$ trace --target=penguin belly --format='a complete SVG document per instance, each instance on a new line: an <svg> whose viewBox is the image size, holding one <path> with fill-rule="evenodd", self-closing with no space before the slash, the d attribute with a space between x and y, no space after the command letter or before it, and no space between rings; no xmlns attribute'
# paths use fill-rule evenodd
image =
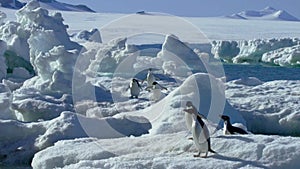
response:
<svg viewBox="0 0 300 169"><path fill-rule="evenodd" d="M191 131L192 126L193 122L193 115L189 113L186 112L185 115L186 125L189 131Z"/></svg>
<svg viewBox="0 0 300 169"><path fill-rule="evenodd" d="M148 74L150 75L147 75L147 80L148 86L152 86L153 82L155 82L155 78L152 74Z"/></svg>
<svg viewBox="0 0 300 169"><path fill-rule="evenodd" d="M225 135L229 135L232 134L228 131L227 122L224 122L223 129L223 134Z"/></svg>
<svg viewBox="0 0 300 169"><path fill-rule="evenodd" d="M162 95L161 90L159 89L153 89L152 92L152 99L155 101L157 101L161 99Z"/></svg>
<svg viewBox="0 0 300 169"><path fill-rule="evenodd" d="M208 143L207 139L208 141L207 135L210 135L206 133L206 132L201 126L198 122L194 121L193 120L192 128L193 140L200 154L201 153L206 153L206 155L207 155L209 147Z"/></svg>

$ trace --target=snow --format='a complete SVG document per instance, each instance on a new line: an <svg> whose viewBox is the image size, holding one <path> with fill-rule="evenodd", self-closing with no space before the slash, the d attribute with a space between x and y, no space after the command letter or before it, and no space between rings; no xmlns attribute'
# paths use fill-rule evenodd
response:
<svg viewBox="0 0 300 169"><path fill-rule="evenodd" d="M185 137L185 131L174 134L157 135L152 137L147 136L136 138L107 139L103 140L91 139L80 139L68 141L59 141L53 146L37 153L33 159L32 168L67 168L200 168L204 167L215 168L295 168L299 167L298 159L299 157L299 139L290 137L269 136L259 135L231 136L222 136L219 131L211 140L212 148L219 154L209 154L208 159L194 158L193 155L197 151L192 142Z"/></svg>
<svg viewBox="0 0 300 169"><path fill-rule="evenodd" d="M108 24L113 19L125 15L121 14L111 14L64 12L60 13L40 8L40 3L33 1L15 13L11 10L5 9L7 17L0 26L0 107L0 168L8 166L14 168L20 166L38 168L207 168L299 168L299 128L300 124L299 111L300 86L299 81L299 39L295 38L300 35L298 22L260 21L236 20L221 18L179 18L157 13L144 15L134 14ZM187 101L192 101L198 111L202 114L210 132L212 148L217 154L210 153L206 159L192 157L197 150L192 141L188 139L191 135L186 126L184 109ZM146 88L148 84L141 82L145 79L148 68L152 68L158 83L167 88L163 93L161 100L151 101L151 93L142 89L138 99L129 99L130 94L127 88L132 78L140 79L142 88ZM233 125L241 127L254 134L223 136L221 127L223 123L219 117L220 114L230 115ZM257 65L263 63L267 65L279 65L288 67L268 67ZM255 29L249 30L251 24L256 24ZM232 63L227 65L219 60ZM214 39L211 45L208 38ZM239 63L245 63L254 65L243 65Z"/></svg>
<svg viewBox="0 0 300 169"><path fill-rule="evenodd" d="M247 129L255 133L261 133L265 134L268 133L273 134L290 135L299 136L298 128L300 124L299 117L299 106L298 102L299 98L299 81L290 81L278 80L262 83L257 83L256 85L252 85L240 83L241 80L234 80L226 83L227 88L226 91L226 96L230 104L237 110L241 113L247 123ZM259 79L254 79L249 82L255 82Z"/></svg>
<svg viewBox="0 0 300 169"><path fill-rule="evenodd" d="M75 5L64 3L59 2L55 0L36 0L39 2L40 6L48 10L52 10L67 11L86 12L94 12L93 10L84 5ZM31 1L29 0L11 0L7 1L1 2L1 6L5 8L18 9L22 8L24 6Z"/></svg>
<svg viewBox="0 0 300 169"><path fill-rule="evenodd" d="M22 123L18 121L10 120L0 120L1 132L0 155L6 157L0 160L2 164L29 164L34 154L39 151L53 145L57 140L65 140L85 137L110 138L115 138L132 135L137 136L147 133L147 132L151 125L147 121L147 120L141 117L135 119L136 121L131 121L129 116L120 118L114 118L110 117L105 119L93 119L84 117L71 112L62 112L60 116L52 120L48 121L32 123ZM94 127L98 127L96 131L94 130L93 134L87 135L85 130L81 127L89 125ZM138 123L137 121L143 122L144 123ZM119 126L122 130L118 130Z"/></svg>
<svg viewBox="0 0 300 169"><path fill-rule="evenodd" d="M233 15L228 16L229 18L240 19L245 19L270 20L290 21L299 21L299 19L293 16L287 12L283 10L278 10L269 6L261 10L256 11L254 10L248 10L240 12L236 14L231 14Z"/></svg>
<svg viewBox="0 0 300 169"><path fill-rule="evenodd" d="M300 45L296 45L294 46L285 48L281 48L273 51L268 52L263 54L262 59L263 63L264 62L274 63L275 65L284 66L299 66L300 62Z"/></svg>
<svg viewBox="0 0 300 169"><path fill-rule="evenodd" d="M282 39L266 39L268 40L261 39L257 39L245 41L212 41L212 47L211 52L215 58L220 58L226 62L235 63L239 63L256 64L262 62L273 65L288 66L297 65L297 47L299 43L299 39L284 38ZM284 54L279 54L279 56L274 56L274 53L280 53L287 52L289 51L295 55L280 56ZM271 59L275 57L279 59ZM278 63L279 61L283 64Z"/></svg>

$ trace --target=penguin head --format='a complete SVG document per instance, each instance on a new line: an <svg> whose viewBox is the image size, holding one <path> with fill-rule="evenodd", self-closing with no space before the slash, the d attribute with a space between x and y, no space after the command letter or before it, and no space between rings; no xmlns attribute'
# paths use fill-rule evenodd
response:
<svg viewBox="0 0 300 169"><path fill-rule="evenodd" d="M193 105L191 101L187 101L186 104L187 107L192 107Z"/></svg>
<svg viewBox="0 0 300 169"><path fill-rule="evenodd" d="M224 120L224 121L228 121L229 122L230 121L230 117L225 115L220 115L220 118Z"/></svg>
<svg viewBox="0 0 300 169"><path fill-rule="evenodd" d="M135 83L140 87L139 81L137 79L133 78L132 81L132 83Z"/></svg>
<svg viewBox="0 0 300 169"><path fill-rule="evenodd" d="M190 114L197 114L197 109L196 111L191 101L187 101L186 104L187 108L183 110L186 112Z"/></svg>
<svg viewBox="0 0 300 169"><path fill-rule="evenodd" d="M159 84L157 82L153 82L152 85L154 86Z"/></svg>

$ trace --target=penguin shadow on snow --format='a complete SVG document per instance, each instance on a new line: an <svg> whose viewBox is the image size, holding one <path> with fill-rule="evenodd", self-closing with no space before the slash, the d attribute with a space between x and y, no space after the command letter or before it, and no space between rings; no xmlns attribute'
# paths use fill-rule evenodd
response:
<svg viewBox="0 0 300 169"><path fill-rule="evenodd" d="M254 142L254 140L249 138L244 137L240 135L218 135L220 136L216 136L215 138L230 139L235 139L243 141L248 143L253 142Z"/></svg>
<svg viewBox="0 0 300 169"><path fill-rule="evenodd" d="M269 168L261 164L258 163L260 162L246 160L235 157L231 157L220 154L218 153L216 153L208 157L220 160L229 161L236 162L240 162L241 164L237 167L235 168L239 168L249 166L257 167L258 168L269 169Z"/></svg>

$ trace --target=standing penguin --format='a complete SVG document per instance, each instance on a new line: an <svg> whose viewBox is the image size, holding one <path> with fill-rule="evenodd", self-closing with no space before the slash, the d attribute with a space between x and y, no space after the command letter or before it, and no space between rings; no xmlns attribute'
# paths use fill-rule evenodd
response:
<svg viewBox="0 0 300 169"><path fill-rule="evenodd" d="M241 128L236 127L231 125L230 121L230 117L225 115L220 115L220 117L224 122L223 134L225 135L236 134L249 134L246 131Z"/></svg>
<svg viewBox="0 0 300 169"><path fill-rule="evenodd" d="M146 79L147 81L148 86L152 86L153 82L157 81L156 80L156 79L153 73L151 68L149 68Z"/></svg>
<svg viewBox="0 0 300 169"><path fill-rule="evenodd" d="M186 104L187 107L188 108L183 110L189 115L186 115L186 123L189 129L190 128L191 129L193 136L193 140L195 144L198 149L198 154L195 154L194 157L201 157L206 158L208 154L208 151L214 153L216 153L211 149L210 140L210 136L209 131L206 125L203 121L201 117L201 116L193 105L192 102L188 101ZM200 156L201 153L205 153L205 155L204 156Z"/></svg>
<svg viewBox="0 0 300 169"><path fill-rule="evenodd" d="M138 98L138 96L140 92L141 88L142 89L138 81L138 80L133 78L131 82L130 83L129 87L131 95L130 99L131 98L135 98L133 97Z"/></svg>
<svg viewBox="0 0 300 169"><path fill-rule="evenodd" d="M151 98L153 101L157 101L161 99L162 95L161 89L162 90L166 90L168 89L162 86L156 82L154 82L153 81L152 86L149 86L145 89L148 90L152 90L152 94Z"/></svg>

